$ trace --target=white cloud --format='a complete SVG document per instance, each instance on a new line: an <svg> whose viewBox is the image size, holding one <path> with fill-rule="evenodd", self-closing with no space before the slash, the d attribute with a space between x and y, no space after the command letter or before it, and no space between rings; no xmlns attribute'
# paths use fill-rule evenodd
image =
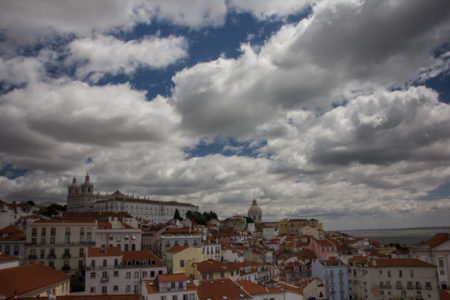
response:
<svg viewBox="0 0 450 300"><path fill-rule="evenodd" d="M187 41L182 37L176 37L172 36L167 38L150 37L137 41L134 40L125 42L112 37L102 36L98 36L94 38L85 38L75 40L68 45L70 52L67 62L77 64L77 69L76 74L78 78L84 78L88 77L91 81L96 81L106 73L114 75L120 73L131 74L137 67L163 68L178 61L183 58L187 57Z"/></svg>
<svg viewBox="0 0 450 300"><path fill-rule="evenodd" d="M265 20L266 19L274 17L279 18L284 17L301 12L308 5L314 4L315 0L270 0L266 1L250 0L230 0L230 8L235 10L239 12L249 12L253 14L256 18Z"/></svg>
<svg viewBox="0 0 450 300"><path fill-rule="evenodd" d="M205 26L216 26L223 25L227 9L224 1L191 0L181 1L170 1L164 0L142 1L99 0L86 2L76 2L65 0L43 0L30 2L22 0L7 0L2 2L2 8L0 12L0 28L8 38L8 48L15 45L32 44L39 40L43 41L56 34L74 34L78 36L89 36L93 33L103 33L118 30L129 30L138 23L150 23L157 20L164 21L183 26L198 28Z"/></svg>

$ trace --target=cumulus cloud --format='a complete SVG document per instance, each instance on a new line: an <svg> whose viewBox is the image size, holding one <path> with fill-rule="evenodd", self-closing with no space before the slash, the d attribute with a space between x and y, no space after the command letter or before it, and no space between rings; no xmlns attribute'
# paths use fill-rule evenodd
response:
<svg viewBox="0 0 450 300"><path fill-rule="evenodd" d="M305 9L306 6L312 4L317 1L311 0L291 0L287 1L283 0L275 0L263 1L263 2L255 0L230 0L230 8L235 10L239 12L248 12L252 13L255 17L259 19L278 18L282 18L293 14L298 13Z"/></svg>
<svg viewBox="0 0 450 300"><path fill-rule="evenodd" d="M206 26L218 26L223 24L227 9L224 1L207 1L203 0L175 1L156 0L152 1L141 1L99 0L92 2L75 3L66 0L62 1L46 0L35 2L8 0L2 2L2 8L0 12L0 28L8 38L8 43L14 45L30 44L40 40L44 41L48 37L61 34L65 35L72 34L79 36L88 36L94 33L102 33L117 30L130 30L136 23L150 23L155 20L167 21L174 24L196 28Z"/></svg>
<svg viewBox="0 0 450 300"><path fill-rule="evenodd" d="M444 1L434 0L430 1L411 1L404 5L396 5L388 1L340 1L322 2L315 6L312 15L297 24L286 25L278 32L259 50L243 45L241 57L234 59L220 58L214 61L197 65L176 74L173 79L175 86L173 98L175 105L183 117L183 123L186 127L204 134L214 131L224 135L241 136L254 130L272 117L276 119L281 111L287 111L305 107L311 109L320 108L325 111L331 108L333 103L338 103L366 91L370 91L379 87L401 86L413 78L424 67L435 61L430 53L434 48L448 40L450 10ZM411 16L417 16L413 23L409 22ZM428 17L419 17L425 12Z"/></svg>
<svg viewBox="0 0 450 300"><path fill-rule="evenodd" d="M96 81L101 78L103 74L108 73L114 75L119 73L131 74L137 67L163 68L187 56L187 41L182 37L177 37L173 36L166 38L151 37L137 41L133 40L128 42L122 41L110 36L99 36L95 38L89 38L77 39L71 42L68 46L70 54L66 62L70 64L77 64L76 69L76 73L77 77L82 78L88 77L91 81Z"/></svg>

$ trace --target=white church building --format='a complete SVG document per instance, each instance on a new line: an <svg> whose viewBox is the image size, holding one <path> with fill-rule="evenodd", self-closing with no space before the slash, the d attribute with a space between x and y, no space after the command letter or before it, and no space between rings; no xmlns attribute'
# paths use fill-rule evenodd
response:
<svg viewBox="0 0 450 300"><path fill-rule="evenodd" d="M94 185L90 181L89 175L86 175L84 183L78 186L74 176L72 183L68 188L67 203L67 211L78 212L85 212L89 211L100 212L126 212L135 218L139 218L150 221L150 223L163 223L173 219L176 209L183 219L188 211L198 211L198 206L188 203L183 203L175 201L160 201L126 195L119 191L109 194L94 194Z"/></svg>

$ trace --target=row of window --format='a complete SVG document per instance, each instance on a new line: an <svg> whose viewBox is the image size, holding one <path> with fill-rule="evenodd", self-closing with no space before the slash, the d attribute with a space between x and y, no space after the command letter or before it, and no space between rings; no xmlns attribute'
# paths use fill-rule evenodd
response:
<svg viewBox="0 0 450 300"><path fill-rule="evenodd" d="M138 271L134 271L134 277L132 278L139 279L139 278L146 279L154 279L157 274L161 274L163 274L163 270L159 270L156 274L156 271L142 271L142 277L140 277L140 272ZM109 272L107 271L103 271L100 278L109 278ZM131 279L132 277L132 272L130 271L125 272L126 279ZM90 277L91 279L95 279L97 277L97 273L95 272L90 272ZM113 271L113 277L119 277L119 272L120 271L117 270Z"/></svg>
<svg viewBox="0 0 450 300"><path fill-rule="evenodd" d="M15 255L13 256L18 256L19 254L19 245L13 245L13 252L11 253L11 245L5 245L3 250L2 248L2 245L0 245L0 253L10 254Z"/></svg>
<svg viewBox="0 0 450 300"><path fill-rule="evenodd" d="M174 295L172 296L161 296L160 300L178 300L178 296L180 296L180 300L181 300L181 295ZM182 296L182 300L192 300L196 299L196 298L195 294L183 294Z"/></svg>
<svg viewBox="0 0 450 300"><path fill-rule="evenodd" d="M32 230L32 236L36 236L38 231L38 229L37 227L33 227ZM56 235L56 227L51 227L50 230L50 235ZM45 236L46 234L47 227L42 227L41 230L41 236ZM92 234L92 230L91 227L86 227L86 233L87 235L91 235ZM71 233L71 229L70 227L66 227L65 230L65 235L70 235ZM84 227L80 227L79 230L80 235L84 235L85 233L85 229Z"/></svg>
<svg viewBox="0 0 450 300"><path fill-rule="evenodd" d="M415 282L415 284L414 286L412 281L407 281L406 288L407 289L422 289L422 285L420 281ZM381 281L380 282L380 288L390 289L391 287L390 281L385 281L387 282ZM404 288L401 281L397 281L396 284L395 288L398 289L402 289ZM425 289L432 289L431 282L426 282L425 285Z"/></svg>
<svg viewBox="0 0 450 300"><path fill-rule="evenodd" d="M82 244L88 244L92 243L92 240L90 236L87 236L86 240L84 237L85 236L80 236L79 243ZM56 243L56 241L55 236L50 236L49 244L51 245L55 245ZM64 239L64 244L69 244L71 243L71 239L70 236L65 236ZM41 245L45 245L47 242L47 240L45 236L42 236L40 242ZM36 237L32 237L31 240L31 244L35 245L37 244L37 240Z"/></svg>

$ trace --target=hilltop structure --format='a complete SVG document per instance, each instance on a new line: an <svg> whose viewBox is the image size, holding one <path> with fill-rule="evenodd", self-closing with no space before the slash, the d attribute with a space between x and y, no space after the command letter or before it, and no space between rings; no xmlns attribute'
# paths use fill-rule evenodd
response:
<svg viewBox="0 0 450 300"><path fill-rule="evenodd" d="M147 220L151 223L163 223L172 220L177 209L179 213L184 219L188 211L198 211L198 206L188 203L183 203L175 201L163 201L151 200L144 197L125 195L119 191L109 194L94 194L94 185L90 180L88 173L84 182L79 187L74 176L72 183L68 188L67 201L67 211L72 212L126 212L135 218Z"/></svg>
<svg viewBox="0 0 450 300"><path fill-rule="evenodd" d="M260 224L262 221L262 212L261 208L257 205L256 199L253 199L252 205L250 207L248 211L248 217L252 218L252 219L256 224Z"/></svg>

